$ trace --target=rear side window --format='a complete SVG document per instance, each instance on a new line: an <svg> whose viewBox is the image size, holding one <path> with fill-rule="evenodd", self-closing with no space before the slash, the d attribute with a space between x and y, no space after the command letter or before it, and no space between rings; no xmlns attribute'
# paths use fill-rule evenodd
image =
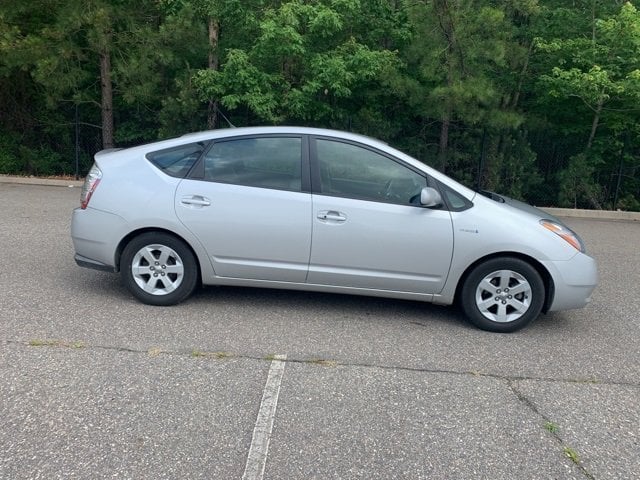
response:
<svg viewBox="0 0 640 480"><path fill-rule="evenodd" d="M302 139L298 137L257 137L223 141L215 144L207 153L204 159L204 179L210 181L256 187L296 191L301 191L301 165Z"/></svg>
<svg viewBox="0 0 640 480"><path fill-rule="evenodd" d="M206 146L203 142L190 144L149 153L145 156L151 163L168 175L179 178L184 178L202 154Z"/></svg>

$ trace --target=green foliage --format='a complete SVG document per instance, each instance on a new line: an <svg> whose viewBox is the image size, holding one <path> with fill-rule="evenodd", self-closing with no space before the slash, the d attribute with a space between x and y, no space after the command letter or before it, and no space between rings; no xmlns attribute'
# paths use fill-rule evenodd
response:
<svg viewBox="0 0 640 480"><path fill-rule="evenodd" d="M574 207L640 209L640 15L634 3L605 0L431 0L313 0L111 0L4 0L0 5L0 172L46 175L73 172L76 112L79 120L80 165L85 172L99 144L105 115L113 115L115 144L125 146L205 128L218 111L237 125L270 124L300 124L351 130L385 140L468 185L494 190L541 205L552 204ZM106 73L114 92L111 104L102 96ZM217 125L226 126L219 114Z"/></svg>
<svg viewBox="0 0 640 480"><path fill-rule="evenodd" d="M555 423L547 421L548 422L545 422L544 428L551 433L557 433L559 429L558 427Z"/></svg>
<svg viewBox="0 0 640 480"><path fill-rule="evenodd" d="M622 7L618 14L604 20L594 19L592 38L581 37L564 39L554 39L548 42L539 39L538 48L544 52L561 53L557 66L553 67L551 73L540 76L542 81L546 84L551 95L555 97L577 97L593 110L598 106L615 100L637 102L640 97L640 71L638 67L640 60L640 14L632 4L627 2Z"/></svg>
<svg viewBox="0 0 640 480"><path fill-rule="evenodd" d="M563 449L564 454L570 459L573 463L578 464L580 463L580 459L579 455L573 448L566 446Z"/></svg>
<svg viewBox="0 0 640 480"><path fill-rule="evenodd" d="M23 166L18 158L18 143L17 138L13 135L0 131L0 173L5 174L10 174L21 173L23 169Z"/></svg>
<svg viewBox="0 0 640 480"><path fill-rule="evenodd" d="M570 158L568 166L558 173L558 177L561 187L559 200L561 206L573 208L587 207L598 207L600 194L599 187L593 178L596 169L597 159L590 158L585 154L579 154Z"/></svg>
<svg viewBox="0 0 640 480"><path fill-rule="evenodd" d="M518 133L515 138L509 136L503 140L510 143L504 150L504 152L499 158L498 178L494 190L515 198L523 200L528 199L533 202L540 205L540 198L537 194L538 190L542 183L542 179L538 171L535 163L536 159L536 154L531 149L527 140L522 134Z"/></svg>
<svg viewBox="0 0 640 480"><path fill-rule="evenodd" d="M58 174L68 174L72 173L71 166L67 160L59 153L46 146L29 147L21 144L18 137L15 135L0 132L0 174L21 174L47 176Z"/></svg>
<svg viewBox="0 0 640 480"><path fill-rule="evenodd" d="M194 75L194 85L203 100L216 99L230 111L246 108L259 122L278 123L289 121L340 126L353 111L354 104L351 100L361 98L365 88L373 88L380 84L382 72L396 64L396 53L380 47L371 39L355 37L354 32L363 28L352 14L362 7L355 1L305 3L298 1L289 1L267 9L258 23L259 35L250 47L243 49L230 49L225 52L223 66L218 70L201 70Z"/></svg>
<svg viewBox="0 0 640 480"><path fill-rule="evenodd" d="M640 107L640 71L640 14L629 1L618 8L610 2L585 2L581 12L588 14L580 17L578 9L559 8L551 11L558 17L570 18L573 27L562 29L559 25L554 27L553 34L538 38L536 44L542 70L536 87L540 100L535 108L546 116L548 124L543 126L547 130L554 130L553 135L569 148L556 167L556 181L560 187L558 201L563 205L597 208L605 204L611 205L611 197L617 197L617 182L606 182L605 178L623 174L616 167L616 161L623 153L623 136L638 128ZM627 144L627 149L638 149L633 141ZM598 16L606 11L604 18ZM637 195L637 187L632 190Z"/></svg>

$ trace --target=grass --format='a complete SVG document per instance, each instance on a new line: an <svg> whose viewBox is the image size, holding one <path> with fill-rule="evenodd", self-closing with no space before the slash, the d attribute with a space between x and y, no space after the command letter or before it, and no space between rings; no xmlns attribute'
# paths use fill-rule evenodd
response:
<svg viewBox="0 0 640 480"><path fill-rule="evenodd" d="M580 458L578 453L572 448L568 446L563 446L563 452L573 463L578 464L580 463ZM559 429L558 425L550 421L547 421L544 426L546 430L553 434L557 433Z"/></svg>
<svg viewBox="0 0 640 480"><path fill-rule="evenodd" d="M76 349L85 348L86 345L82 341L78 341L68 342L60 340L54 339L33 339L28 342L28 346L37 347L59 347L72 348Z"/></svg>
<svg viewBox="0 0 640 480"><path fill-rule="evenodd" d="M573 449L571 447L565 446L563 450L565 454L570 460L576 464L578 464L580 460L579 457L578 453Z"/></svg>
<svg viewBox="0 0 640 480"><path fill-rule="evenodd" d="M335 361L334 361L323 359L312 359L314 360L309 360L308 363L324 366L331 367L335 367L339 364Z"/></svg>
<svg viewBox="0 0 640 480"><path fill-rule="evenodd" d="M29 346L33 346L37 347L44 346L60 346L60 341L58 340L50 340L34 339L29 341Z"/></svg>
<svg viewBox="0 0 640 480"><path fill-rule="evenodd" d="M600 382L598 379L594 378L586 378L584 379L580 379L576 381L576 383L587 384L599 384Z"/></svg>

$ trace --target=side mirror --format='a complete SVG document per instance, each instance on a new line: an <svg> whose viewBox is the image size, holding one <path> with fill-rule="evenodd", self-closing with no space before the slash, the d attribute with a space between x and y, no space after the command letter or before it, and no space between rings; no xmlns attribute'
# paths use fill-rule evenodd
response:
<svg viewBox="0 0 640 480"><path fill-rule="evenodd" d="M439 192L435 189L431 187L425 187L421 190L420 197L420 204L425 207L432 208L440 206L443 204L442 198Z"/></svg>

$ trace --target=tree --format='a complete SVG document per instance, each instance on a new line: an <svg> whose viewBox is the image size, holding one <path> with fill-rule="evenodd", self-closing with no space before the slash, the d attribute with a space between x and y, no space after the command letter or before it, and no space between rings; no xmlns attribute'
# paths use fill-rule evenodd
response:
<svg viewBox="0 0 640 480"><path fill-rule="evenodd" d="M81 126L80 147L88 166L97 146L91 138L100 130L103 144L124 146L204 128L219 128L222 116L239 125L274 123L304 124L350 130L378 137L439 168L469 186L496 190L540 204L637 208L640 191L640 92L639 16L633 4L619 0L369 0L244 0L34 0L29 2L5 0L0 5L0 170L35 173L69 171L64 159L73 157L75 123Z"/></svg>
<svg viewBox="0 0 640 480"><path fill-rule="evenodd" d="M268 6L258 20L258 34L251 44L243 48L234 48L227 51L218 71L207 69L196 73L195 82L203 98L219 98L222 105L231 110L246 109L257 121L275 123L286 121L312 123L328 126L348 127L353 99L363 95L366 88L379 85L382 73L395 64L395 54L366 35L362 20L368 18L364 6L355 0L332 2L325 0L307 4L296 0Z"/></svg>
<svg viewBox="0 0 640 480"><path fill-rule="evenodd" d="M410 16L415 34L405 56L407 60L407 77L399 87L413 112L419 116L422 131L431 133L425 141L429 147L420 157L466 183L490 188L497 187L516 174L535 178L535 165L531 162L522 163L528 167L522 171L510 156L518 153L511 146L516 145L520 148L525 137L517 131L525 118L517 109L523 78L526 74L531 40L522 37L517 25L536 13L536 1L494 2L466 0L439 0L432 2L416 2L410 9ZM438 126L437 136L434 131L434 125Z"/></svg>
<svg viewBox="0 0 640 480"><path fill-rule="evenodd" d="M563 39L539 40L537 49L556 58L556 64L551 71L540 76L541 83L551 97L568 101L573 105L573 116L577 111L583 118L590 117L588 132L584 132L584 142L582 148L573 156L561 181L565 189L573 186L574 206L579 195L585 195L591 205L600 208L601 204L594 179L580 179L577 172L582 169L582 177L589 177L597 173L599 166L607 164L604 159L612 156L610 146L622 144L618 139L633 123L637 123L640 105L640 14L631 3L625 3L618 12L603 19L595 18L595 1L592 10L594 16L590 36L580 35ZM607 131L602 143L596 147L595 143L603 119L607 119Z"/></svg>
<svg viewBox="0 0 640 480"><path fill-rule="evenodd" d="M35 80L46 86L48 100L52 104L65 100L77 103L88 102L96 104L100 108L103 148L110 148L114 146L112 57L114 48L115 20L117 13L117 4L98 0L65 2L52 12L53 23L43 25L39 30L27 33L20 41L20 48L33 57L33 74ZM98 101L94 93L97 77L100 95Z"/></svg>
<svg viewBox="0 0 640 480"><path fill-rule="evenodd" d="M91 121L100 125L103 148L112 148L119 137L122 143L150 137L150 132L144 130L149 117L157 124L156 112L159 99L170 90L172 85L162 73L183 68L192 56L180 42L186 45L198 44L189 32L199 32L193 26L162 17L154 2L146 0L140 2L95 0L71 0L67 2L43 2L47 5L31 4L29 9L23 7L21 15L15 17L11 30L12 36L11 51L21 69L27 69L43 93L50 108L57 108L65 104L86 105L98 108L99 117ZM50 13L45 20L31 23L28 17L43 8ZM120 118L120 126L115 125Z"/></svg>

